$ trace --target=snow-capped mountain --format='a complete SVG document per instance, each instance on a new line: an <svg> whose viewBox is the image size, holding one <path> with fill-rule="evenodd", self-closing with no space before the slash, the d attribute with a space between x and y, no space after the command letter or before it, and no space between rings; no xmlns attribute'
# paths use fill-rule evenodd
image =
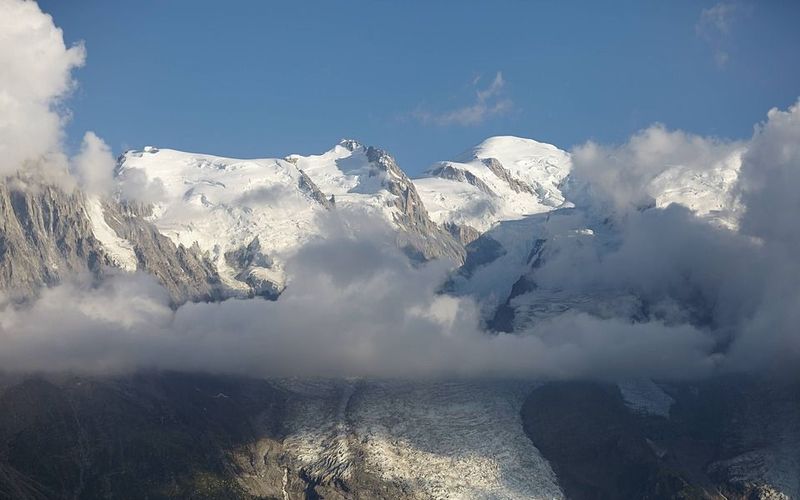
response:
<svg viewBox="0 0 800 500"><path fill-rule="evenodd" d="M75 216L87 221L84 239L97 247L91 265L106 264L128 271L144 270L154 274L168 287L175 301L254 295L276 297L285 285L285 261L306 243L327 236L326 222L333 213L347 226L361 218L376 218L395 231L397 244L415 259L447 258L457 264L467 261L453 281L455 292L476 296L488 318L510 297L513 286L529 269L533 249L577 241L590 246L614 236L603 223L608 214L599 211L583 181L573 173L570 154L551 145L516 137L492 137L452 161L437 162L423 177L411 180L387 152L346 139L320 155L290 155L285 158L243 160L150 147L122 154L117 166L118 200L106 200L84 195ZM648 192L657 208L678 202L702 217L730 228L736 225L736 201L733 191L742 152L734 149L729 157L708 169L673 164L649 181ZM24 285L30 291L38 284L57 282L57 278L43 278ZM6 289L22 279L18 270L14 282L8 277ZM54 270L53 257L41 268ZM16 232L13 241L21 241L23 233ZM6 203L11 212L18 205Z"/></svg>
<svg viewBox="0 0 800 500"><path fill-rule="evenodd" d="M196 246L214 263L226 285L240 291L252 290L257 294L275 296L283 287L285 278L283 264L289 256L304 244L325 234L325 213L334 209L346 218L362 214L376 217L397 230L397 243L412 255L422 258L447 257L459 263L464 251L453 237L431 221L413 183L387 152L346 139L325 154L307 157L292 155L284 159L263 159L241 160L148 147L141 151L129 151L119 159L118 176L121 183L143 181L153 192L152 212L147 218L175 243L189 247Z"/></svg>
<svg viewBox="0 0 800 500"><path fill-rule="evenodd" d="M331 205L311 179L293 164L281 159L239 160L147 147L143 151L128 151L119 160L118 177L123 184L141 177L152 192L153 200L151 212L147 218L165 235L174 242L188 247L197 246L214 263L226 285L235 290L247 290L250 286L259 294L275 294L284 286L279 257L319 234L317 215L329 209Z"/></svg>
<svg viewBox="0 0 800 500"><path fill-rule="evenodd" d="M490 328L506 331L515 331L568 311L577 310L600 316L636 317L643 306L642 299L622 290L599 290L595 293L571 293L559 284L544 288L534 276L546 260L557 255L577 266L591 266L614 248L619 239L617 219L623 216L577 172L573 171L571 155L550 145L513 137L495 137L487 140L461 159L474 158L466 163L442 162L429 172L455 179L424 178L416 181L428 206L437 207L430 210L433 217L483 228L478 239L468 245L466 262L450 281L450 290L477 298ZM634 208L640 212L655 208L662 209L674 204L685 207L701 221L735 230L739 211L735 188L743 152L742 147L732 147L712 164L673 164L660 166L657 173L645 181L644 191L649 203ZM507 180L511 175L536 188L528 191L509 189L516 182ZM506 173L499 170L499 165L510 165Z"/></svg>
<svg viewBox="0 0 800 500"><path fill-rule="evenodd" d="M566 200L560 187L572 168L569 154L553 146L528 139L508 136L490 138L459 157L457 161L445 161L435 164L426 172L426 176L414 181L433 219L439 223L470 227L482 234L500 221L518 219L528 215L550 211L563 205Z"/></svg>
<svg viewBox="0 0 800 500"><path fill-rule="evenodd" d="M447 258L457 264L467 261L452 281L452 291L476 297L488 320L500 307L525 289L520 278L530 273L535 251L544 254L577 242L599 254L615 234L606 222L608 214L599 209L582 179L573 172L570 154L551 145L516 137L492 137L452 161L437 162L423 177L411 180L387 152L346 139L320 155L290 155L285 158L243 160L150 147L122 154L117 165L118 200L79 195L79 201L62 203L78 209L68 215L86 222L76 222L75 248L86 245L80 264L59 262L51 255L26 278L20 273L31 253L20 251L13 278L9 272L3 288L22 287L29 293L38 285L58 282L59 269L96 268L108 265L127 271L143 270L156 275L169 290L175 302L255 295L276 297L285 285L285 261L306 243L328 235L327 222L334 213L345 226L365 217L379 220L394 230L396 243L415 259ZM730 227L736 226L735 184L742 151L734 148L728 157L709 168L670 164L649 182L647 192L656 208L681 203L706 220ZM7 224L49 208L39 205L61 201L58 194L34 201L36 190L22 190L25 205L8 198L6 237L22 249L26 233ZM581 299L546 293L545 306L538 305L528 310L561 310ZM33 255L57 252L53 248ZM6 182L6 188L19 184Z"/></svg>
<svg viewBox="0 0 800 500"><path fill-rule="evenodd" d="M18 302L37 296L42 287L56 285L64 279L79 276L89 276L98 279L117 267L127 272L139 270L154 275L167 290L175 305L191 300L216 300L224 296L215 268L193 248L176 245L142 217L139 207L109 200L101 200L42 181L35 173L29 176L20 174L0 181L0 294Z"/></svg>
<svg viewBox="0 0 800 500"><path fill-rule="evenodd" d="M459 263L463 260L463 248L454 238L431 218L416 185L386 151L372 147L367 147L353 140L344 140L331 150L319 156L308 156L292 155L287 158L316 182L320 189L336 201L336 206L348 213L364 213L370 215L378 215L399 230L398 244L414 256L425 259L444 257Z"/></svg>
<svg viewBox="0 0 800 500"><path fill-rule="evenodd" d="M434 164L423 178L411 180L388 153L347 139L321 155L242 160L149 147L120 156L117 172L119 198L103 199L16 177L0 183L0 288L29 294L72 273L87 273L100 279L107 268L151 273L164 285L176 306L188 300L210 300L259 294L276 298L284 285L284 262L308 242L327 237L326 218L337 215L346 225L366 216L385 222L396 234L396 242L412 259L447 258L464 264L453 273L446 290L475 298L490 329L521 334L537 323L574 310L597 317L623 317L636 321L652 304L624 289L576 290L541 280L540 271L552 259L562 259L579 269L603 259L619 243L619 214L606 212L574 169L571 155L557 147L522 138L495 136L454 160ZM210 426L239 419L249 397L258 413L242 424L255 441L224 451L218 442L198 455L204 464L208 454L222 457L221 477L252 495L302 499L309 491L347 499L350 491L368 492L375 498L558 498L569 495L570 471L584 469L579 457L602 450L611 458L590 464L599 477L614 471L614 463L636 461L662 474L684 459L683 441L670 417L674 405L702 423L709 409L702 405L730 389L708 386L699 398L696 387L665 386L646 379L603 388L568 387L553 395L547 385L349 381L330 382L291 380L237 393L234 384L200 390L201 382L177 380L171 394L193 414L204 415L211 407ZM796 390L790 387L748 422L775 422L764 445L761 425L726 422L732 437L715 444L712 483L767 492L754 498L769 498L774 490L796 492ZM653 203L635 208L638 213L656 213L674 203L685 207L705 223L736 229L737 201L734 189L742 152L737 150L710 168L670 164L648 182L646 191ZM151 387L132 384L101 396L125 409L112 416L128 418L151 410L157 430L165 425L160 404L140 403L154 397ZM584 417L589 412L610 410L612 422L626 421L611 447L602 448L609 426ZM98 408L85 402L80 422L71 401L63 418L80 434ZM63 389L30 385L0 395L29 401L29 394ZM747 409L760 388L755 386L725 404ZM63 417L47 403L38 410L59 423ZM175 435L197 436L193 419ZM28 481L6 474L16 487L29 488ZM62 428L41 417L42 431ZM673 482L668 492L685 491L687 483ZM582 423L563 432L571 417ZM83 391L81 384L70 385L67 391ZM134 459L119 455L124 466ZM138 203L125 198L135 192Z"/></svg>

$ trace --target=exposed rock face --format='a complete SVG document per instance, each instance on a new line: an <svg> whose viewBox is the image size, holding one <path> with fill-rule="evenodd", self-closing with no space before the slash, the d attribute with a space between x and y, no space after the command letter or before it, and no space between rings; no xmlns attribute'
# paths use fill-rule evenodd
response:
<svg viewBox="0 0 800 500"><path fill-rule="evenodd" d="M533 195L537 194L532 187L516 178L506 169L505 169L500 161L494 158L486 158L481 160L483 164L487 166L497 177L506 182L513 191L517 193L526 192Z"/></svg>
<svg viewBox="0 0 800 500"><path fill-rule="evenodd" d="M448 162L444 162L428 171L428 175L434 177L438 177L459 182L465 182L474 186L491 197L497 196L491 188L482 180L471 172L465 169L459 168Z"/></svg>
<svg viewBox="0 0 800 500"><path fill-rule="evenodd" d="M285 393L265 382L173 374L161 376L140 376L122 379L39 379L35 378L12 384L0 393L0 497L24 500L59 498L255 498L235 478L230 453L247 453L247 445L257 439L264 446L271 442L280 456L280 419ZM270 460L271 475L259 478L266 498L303 498L307 484L297 477L298 471L291 471L292 481L284 481L284 466L278 456L267 453L260 460Z"/></svg>
<svg viewBox="0 0 800 500"><path fill-rule="evenodd" d="M309 176L301 170L299 170L300 176L298 182L299 189L304 192L321 205L327 209L333 208L335 202L333 198L326 198L324 194L319 189Z"/></svg>
<svg viewBox="0 0 800 500"><path fill-rule="evenodd" d="M68 192L59 187L34 181L26 181L19 176L0 182L0 288L14 300L23 300L35 297L41 286L53 286L70 274L91 274L99 279L108 267L114 267L118 264L94 233L93 225L88 215L86 195L77 190ZM121 204L111 201L101 203L104 221L134 252L136 261L134 270L147 272L155 276L167 289L174 304L192 301L218 300L226 296L213 267L200 255L198 250L175 245L142 217L147 207Z"/></svg>
<svg viewBox="0 0 800 500"><path fill-rule="evenodd" d="M276 300L282 290L279 285L270 280L264 271L272 268L274 263L271 257L263 252L259 238L257 235L247 246L225 253L225 259L229 266L238 271L236 279L249 285L254 295Z"/></svg>
<svg viewBox="0 0 800 500"><path fill-rule="evenodd" d="M447 222L443 226L455 239L465 247L480 237L480 232L466 224L458 224Z"/></svg>
<svg viewBox="0 0 800 500"><path fill-rule="evenodd" d="M244 270L252 266L256 266L270 268L273 264L272 258L262 252L260 241L257 235L248 245L235 251L227 252L225 256L226 261L233 267Z"/></svg>
<svg viewBox="0 0 800 500"><path fill-rule="evenodd" d="M394 204L399 210L401 215L396 222L401 229L400 242L412 255L416 254L422 259L427 259L443 257L450 259L457 263L462 263L465 255L463 247L450 233L443 229L432 221L412 181L388 153L380 149L369 147L365 149L367 158L384 175L383 184L388 191L396 196Z"/></svg>
<svg viewBox="0 0 800 500"><path fill-rule="evenodd" d="M165 286L174 304L179 304L189 301L208 301L219 300L226 297L228 292L222 286L216 271L211 263L201 255L198 246L187 248L182 245L177 246L168 238L160 233L153 224L146 221L142 216L147 213L147 209L139 206L109 201L102 204L105 222L115 231L118 236L130 242L137 258L137 268L153 275Z"/></svg>
<svg viewBox="0 0 800 500"><path fill-rule="evenodd" d="M84 196L79 192L68 193L54 186L30 183L19 176L0 181L0 288L16 300L33 297L42 286L53 285L69 273L89 273L98 275L109 262L101 245L93 235L84 210Z"/></svg>

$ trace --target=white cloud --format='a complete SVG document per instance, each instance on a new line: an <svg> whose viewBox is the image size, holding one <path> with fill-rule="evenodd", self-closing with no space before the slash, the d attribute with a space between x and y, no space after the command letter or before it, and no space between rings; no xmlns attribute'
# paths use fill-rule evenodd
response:
<svg viewBox="0 0 800 500"><path fill-rule="evenodd" d="M741 9L739 5L735 3L723 1L701 11L699 19L695 26L696 34L707 42L711 47L715 62L720 67L725 66L730 59L730 55L727 49L725 48L732 31L733 25Z"/></svg>
<svg viewBox="0 0 800 500"><path fill-rule="evenodd" d="M0 98L0 174L7 175L21 169L26 162L37 162L45 157L60 152L64 114L59 112L59 103L73 88L72 69L83 65L85 52L81 43L69 48L65 46L61 30L55 26L51 17L41 11L35 2L16 0L0 0Z"/></svg>
<svg viewBox="0 0 800 500"><path fill-rule="evenodd" d="M80 153L72 159L72 169L82 189L89 194L110 195L114 187L114 170L116 161L109 148L102 139L93 132L89 131L84 136Z"/></svg>
<svg viewBox="0 0 800 500"><path fill-rule="evenodd" d="M474 102L466 106L450 110L436 112L423 109L418 109L412 113L412 116L421 122L443 126L456 125L467 126L481 124L490 118L508 113L513 109L513 100L503 97L505 81L501 72L497 72L489 86L483 89L476 89ZM480 79L476 77L473 81L474 88L480 83Z"/></svg>
<svg viewBox="0 0 800 500"><path fill-rule="evenodd" d="M670 130L658 123L633 134L625 144L616 146L602 145L591 141L573 149L573 177L581 181L580 186L591 190L591 201L609 205L614 210L620 212L652 205L654 201L651 195L652 184L660 174L677 167L701 175L706 174L727 164L738 164L743 143L699 136L678 130Z"/></svg>
<svg viewBox="0 0 800 500"><path fill-rule="evenodd" d="M675 365L681 365L680 377L705 373L713 366L706 353L709 339L693 327L658 324L632 325L623 321L604 323L584 315L573 315L547 326L537 336L487 335L480 328L477 306L469 299L439 295L437 291L448 269L438 262L414 268L390 241L342 237L306 245L289 264L291 284L278 301L232 300L226 302L187 304L172 312L166 294L150 275L116 275L98 285L78 279L44 291L40 299L25 309L6 305L0 317L0 366L11 372L71 370L86 373L118 373L147 368L233 373L254 376L377 376L400 377L459 376L528 376L545 377L612 376L644 373L656 376L676 375Z"/></svg>

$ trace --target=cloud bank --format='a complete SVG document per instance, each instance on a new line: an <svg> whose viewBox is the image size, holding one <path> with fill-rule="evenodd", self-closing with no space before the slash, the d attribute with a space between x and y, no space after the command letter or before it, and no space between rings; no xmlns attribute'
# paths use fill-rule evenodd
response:
<svg viewBox="0 0 800 500"><path fill-rule="evenodd" d="M610 248L565 241L558 245L535 275L538 285L572 297L635 297L636 309L632 323L643 330L654 324L691 326L707 340L706 350L715 371L774 370L798 374L797 363L800 359L800 334L797 328L800 306L800 227L795 217L800 211L800 103L784 111L772 109L764 123L757 125L753 137L747 142L729 142L695 136L655 126L636 134L621 146L583 145L574 153L576 182L584 188L583 209L611 215L595 228L612 234ZM731 191L739 210L734 229L715 224L678 204L654 209L647 199L651 180L677 165L689 165L694 175L703 177L731 160L741 162L738 178ZM564 331L563 318L534 328ZM597 314L595 328L601 330L608 320ZM687 366L686 362L675 363L676 373ZM595 208L611 206L611 211Z"/></svg>
<svg viewBox="0 0 800 500"><path fill-rule="evenodd" d="M611 377L643 372L657 376L671 375L674 361L680 359L690 374L702 374L712 368L705 354L706 338L692 327L651 326L645 332L623 321L598 325L588 316L573 316L563 336L552 334L540 336L488 335L480 329L477 307L468 299L436 294L438 288L448 269L442 262L413 267L391 242L357 237L331 239L306 246L289 262L290 284L278 301L238 300L207 304L189 304L170 311L166 294L149 276L120 274L99 284L76 280L48 290L30 308L5 307L0 318L0 365L9 371L75 371L104 374L147 368L246 374L252 376L283 376L292 375L410 377L460 376L536 376L559 377L604 375ZM668 348L672 356L655 363L647 353Z"/></svg>

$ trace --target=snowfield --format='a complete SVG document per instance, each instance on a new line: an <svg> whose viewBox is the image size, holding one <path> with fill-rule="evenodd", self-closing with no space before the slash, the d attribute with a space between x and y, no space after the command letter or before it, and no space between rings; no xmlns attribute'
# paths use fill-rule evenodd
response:
<svg viewBox="0 0 800 500"><path fill-rule="evenodd" d="M488 233L502 245L505 258L493 267L491 280L487 272L480 272L460 290L489 300L486 307L495 307L514 282L504 279L518 270L544 226L541 215L582 205L586 194L570 186L572 163L570 154L554 146L519 137L498 136L486 140L453 160L437 163L422 177L411 181L382 151L370 149L353 140L344 140L321 155L290 155L283 159L235 159L150 147L125 153L119 160L117 174L122 186L134 185L139 196L152 203L151 222L177 245L196 246L214 263L223 281L233 289L248 290L248 279L272 282L279 291L285 284L284 262L307 242L325 237L324 216L328 211L374 217L399 230L408 229L408 219L418 216L444 228L464 227L477 234ZM649 183L648 192L659 208L674 203L685 205L700 216L731 228L736 226L737 204L733 190L743 152L735 150L726 160L705 171L681 165L670 166ZM135 260L128 244L116 236L102 220L102 209L95 200L89 208L95 234L121 269L135 270ZM258 237L260 262L243 269L230 259L232 253L248 247ZM415 199L399 200L398 188L416 190L421 206L415 206ZM590 234L593 228L572 223L567 231ZM442 237L426 233L422 236L437 244ZM546 235L557 236L552 224L548 224ZM400 202L405 202L410 213L403 213Z"/></svg>
<svg viewBox="0 0 800 500"><path fill-rule="evenodd" d="M572 169L569 154L551 145L517 137L503 136L488 139L476 147L460 156L458 161L446 161L435 165L428 170L427 176L414 181L434 221L441 224L447 222L465 224L483 233L499 221L518 219L524 216L548 211L563 205L565 198L559 187ZM494 169L486 163L493 159L499 162Z"/></svg>
<svg viewBox="0 0 800 500"><path fill-rule="evenodd" d="M280 258L319 235L317 215L326 209L299 186L302 174L296 166L287 161L275 159L240 160L161 149L154 150L139 152L129 152L124 155L119 167L119 177L124 180L137 171L143 173L148 182L159 187L150 219L162 233L178 244L190 247L196 243L203 252L207 252L228 286L241 288L243 284L235 279L237 272L225 259L225 254L247 246L258 236L263 253L276 260L274 278L281 284Z"/></svg>

